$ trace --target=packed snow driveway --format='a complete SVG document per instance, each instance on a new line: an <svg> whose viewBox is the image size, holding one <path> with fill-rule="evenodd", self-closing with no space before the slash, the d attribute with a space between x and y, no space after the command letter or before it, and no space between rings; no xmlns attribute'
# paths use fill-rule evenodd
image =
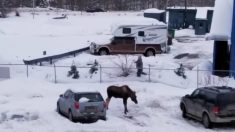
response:
<svg viewBox="0 0 235 132"><path fill-rule="evenodd" d="M76 89L76 91L100 91L102 95L106 99L106 88L110 85L116 85L112 83L81 83L59 84L55 84L41 80L25 79L10 79L12 80L1 81L0 84L1 88L0 99L0 128L1 132L16 132L31 131L35 132L48 131L58 132L73 131L83 131L87 132L91 131L106 132L120 132L120 130L126 132L141 132L145 131L150 132L161 131L159 132L168 131L179 131L183 132L188 130L197 132L200 131L205 131L204 127L199 123L191 120L186 120L181 117L181 112L179 108L179 103L181 96L191 92L194 89L182 89L174 87L170 87L162 84L156 83L126 82L125 84L129 85L137 93L138 105L134 104L129 98L127 107L129 111L128 115L124 115L123 110L124 110L122 100L118 99L112 98L107 113L107 121L99 120L93 123L75 123L71 122L66 118L60 115L56 111L56 102L60 94L64 92L67 88ZM233 128L219 128L207 131L215 131L220 130L229 131L233 131ZM125 83L117 83L116 84L122 85Z"/></svg>

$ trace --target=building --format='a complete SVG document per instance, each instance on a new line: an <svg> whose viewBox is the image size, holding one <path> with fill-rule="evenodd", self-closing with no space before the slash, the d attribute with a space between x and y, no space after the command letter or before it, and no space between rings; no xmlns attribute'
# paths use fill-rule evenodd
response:
<svg viewBox="0 0 235 132"><path fill-rule="evenodd" d="M233 21L233 19L235 16L235 10L234 5L232 0L216 0L215 5L214 14L210 33L207 37L207 39L212 40L214 40L213 64L213 74L222 77L228 76L232 76L235 77L235 45L234 47L235 41L235 25Z"/></svg>
<svg viewBox="0 0 235 132"><path fill-rule="evenodd" d="M208 7L196 7L198 8L193 7L189 7L186 9L182 7L176 7L174 8L168 8L169 16L168 25L169 29L177 29L193 27L191 28L195 29L195 34L198 35L205 35L205 34L210 32L212 18L213 16L213 9Z"/></svg>
<svg viewBox="0 0 235 132"><path fill-rule="evenodd" d="M166 11L164 10L159 10L155 8L150 8L152 9L148 9L144 11L144 17L157 19L159 21L166 23Z"/></svg>

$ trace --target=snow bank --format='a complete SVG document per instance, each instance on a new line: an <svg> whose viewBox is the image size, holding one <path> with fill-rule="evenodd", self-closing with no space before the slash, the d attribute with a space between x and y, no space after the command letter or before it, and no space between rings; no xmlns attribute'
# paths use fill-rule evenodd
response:
<svg viewBox="0 0 235 132"><path fill-rule="evenodd" d="M155 8L149 8L151 9L147 9L143 12L146 13L161 13L166 12L164 10L160 10Z"/></svg>
<svg viewBox="0 0 235 132"><path fill-rule="evenodd" d="M210 34L207 38L207 39L220 40L225 40L229 38L231 38L232 25L233 7L233 0L216 0L215 5L214 13L213 17L211 30Z"/></svg>
<svg viewBox="0 0 235 132"><path fill-rule="evenodd" d="M212 71L212 62L210 61L202 61L202 62L193 68L193 70L197 70L197 69L209 71Z"/></svg>

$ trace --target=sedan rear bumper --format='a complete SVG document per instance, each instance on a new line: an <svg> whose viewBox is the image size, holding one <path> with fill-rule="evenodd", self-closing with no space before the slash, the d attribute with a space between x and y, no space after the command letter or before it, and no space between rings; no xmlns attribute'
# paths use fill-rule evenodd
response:
<svg viewBox="0 0 235 132"><path fill-rule="evenodd" d="M98 112L94 113L90 112L92 113L82 112L81 113L79 112L74 115L74 118L77 120L85 120L94 119L98 119L106 117L106 111L102 112Z"/></svg>
<svg viewBox="0 0 235 132"><path fill-rule="evenodd" d="M215 117L212 121L212 122L219 123L226 123L235 122L235 117Z"/></svg>

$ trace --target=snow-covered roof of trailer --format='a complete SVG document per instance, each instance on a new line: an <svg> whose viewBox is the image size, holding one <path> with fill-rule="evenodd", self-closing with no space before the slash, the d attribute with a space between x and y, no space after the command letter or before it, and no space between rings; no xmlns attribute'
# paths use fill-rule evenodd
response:
<svg viewBox="0 0 235 132"><path fill-rule="evenodd" d="M207 39L212 40L218 40L222 41L227 40L231 38L232 27L233 7L233 0L216 0L215 5L213 18L212 23L211 31L209 35L208 34Z"/></svg>
<svg viewBox="0 0 235 132"><path fill-rule="evenodd" d="M149 8L151 9L147 9L143 12L146 13L162 13L166 11L164 10L160 10L156 8Z"/></svg>
<svg viewBox="0 0 235 132"><path fill-rule="evenodd" d="M136 18L129 19L123 20L122 20L113 24L111 28L112 30L112 32L116 30L117 28L125 26L131 26L146 25L153 25L166 26L166 24L157 20L152 18L138 17Z"/></svg>

